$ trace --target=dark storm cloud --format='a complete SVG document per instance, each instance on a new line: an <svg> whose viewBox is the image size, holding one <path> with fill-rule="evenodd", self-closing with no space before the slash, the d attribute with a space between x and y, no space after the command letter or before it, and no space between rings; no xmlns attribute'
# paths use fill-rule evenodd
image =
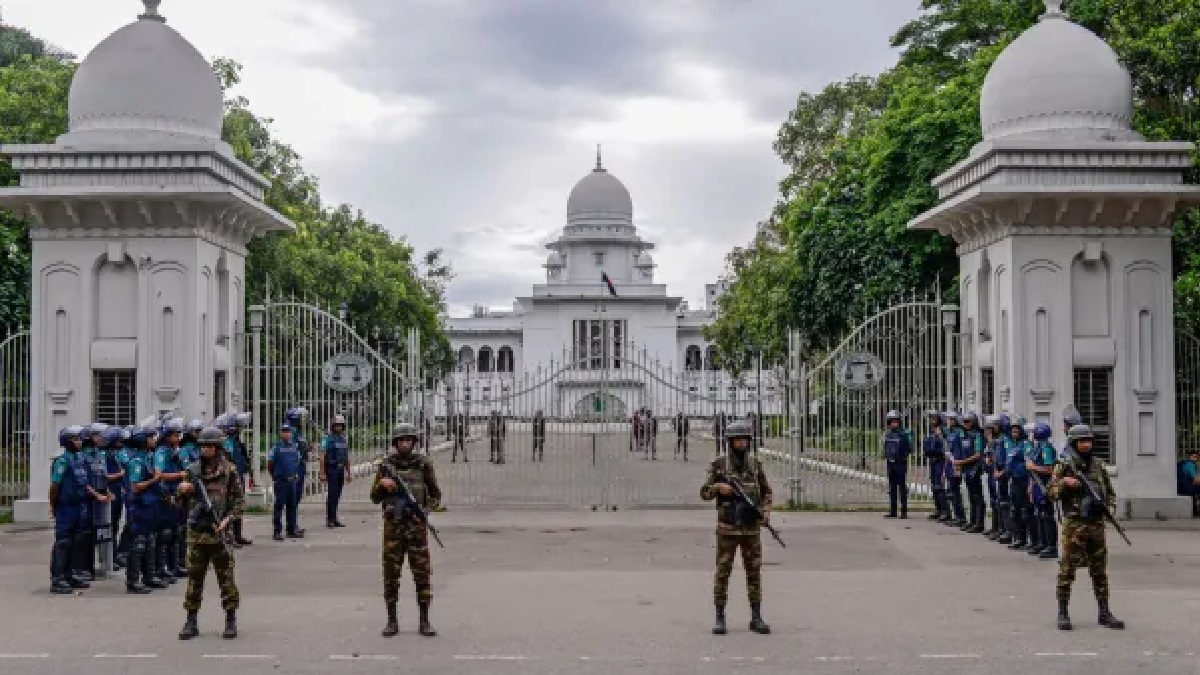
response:
<svg viewBox="0 0 1200 675"><path fill-rule="evenodd" d="M854 73L875 74L895 60L888 39L903 23L919 14L918 0L442 0L346 0L364 30L355 47L321 63L352 84L384 97L416 97L429 101L434 111L411 137L380 143L365 139L348 144L342 157L322 165L323 187L338 198L363 206L371 217L408 238L420 250L442 246L457 272L448 292L451 304L505 306L543 277L544 244L561 229L568 190L591 167L591 141L617 146L606 164L632 191L639 234L657 244L658 281L670 283L672 293L695 298L722 270L725 253L752 237L755 224L771 211L784 170L770 148L771 134L758 131L742 140L733 137L630 144L604 138L570 141L569 132L588 122L611 120L622 101L650 96L695 97L673 67L692 63L719 71L725 95L746 107L750 123L769 130L781 123L801 90L814 91Z"/></svg>

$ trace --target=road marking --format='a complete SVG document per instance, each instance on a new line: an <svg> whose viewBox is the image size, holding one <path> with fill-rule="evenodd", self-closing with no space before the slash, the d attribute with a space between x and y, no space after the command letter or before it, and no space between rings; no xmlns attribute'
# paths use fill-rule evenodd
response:
<svg viewBox="0 0 1200 675"><path fill-rule="evenodd" d="M101 659L105 659L109 658L116 659L150 659L157 658L157 654L111 654L102 653L94 655L94 658Z"/></svg>
<svg viewBox="0 0 1200 675"><path fill-rule="evenodd" d="M1034 654L1035 657L1093 657L1098 656L1098 653L1094 652L1039 652ZM1147 655L1151 655L1148 652Z"/></svg>
<svg viewBox="0 0 1200 675"><path fill-rule="evenodd" d="M961 659L982 658L982 655L978 654L921 654L919 658L930 659Z"/></svg>
<svg viewBox="0 0 1200 675"><path fill-rule="evenodd" d="M215 658L244 659L273 659L278 658L274 655L242 654L203 654L201 658Z"/></svg>
<svg viewBox="0 0 1200 675"><path fill-rule="evenodd" d="M371 660L384 661L397 660L399 656L395 655L330 655L330 660Z"/></svg>
<svg viewBox="0 0 1200 675"><path fill-rule="evenodd" d="M0 659L28 659L49 658L50 654L46 653L36 654L29 653L31 654L0 654Z"/></svg>
<svg viewBox="0 0 1200 675"><path fill-rule="evenodd" d="M529 660L529 657L522 655L454 655L454 660L470 660L493 661L514 661Z"/></svg>
<svg viewBox="0 0 1200 675"><path fill-rule="evenodd" d="M833 662L850 661L855 659L851 656L817 656L814 660L825 662Z"/></svg>

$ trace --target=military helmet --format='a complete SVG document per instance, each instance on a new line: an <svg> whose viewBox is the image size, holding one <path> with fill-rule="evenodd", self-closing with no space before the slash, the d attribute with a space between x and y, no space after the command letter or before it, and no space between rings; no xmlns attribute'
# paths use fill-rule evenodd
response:
<svg viewBox="0 0 1200 675"><path fill-rule="evenodd" d="M885 418L885 422L889 423L894 420L899 422L901 419L901 415L899 411L892 409L887 412Z"/></svg>
<svg viewBox="0 0 1200 675"><path fill-rule="evenodd" d="M1068 431L1067 437L1069 442L1073 442L1085 439L1094 439L1093 433L1089 426L1085 424L1075 424Z"/></svg>
<svg viewBox="0 0 1200 675"><path fill-rule="evenodd" d="M393 443L398 439L405 438L411 438L415 439L419 437L419 434L415 426L410 423L404 422L395 425L392 430L391 439Z"/></svg>
<svg viewBox="0 0 1200 675"><path fill-rule="evenodd" d="M728 424L725 430L725 439L744 438L753 438L753 434L751 428L746 422L738 420Z"/></svg>
<svg viewBox="0 0 1200 675"><path fill-rule="evenodd" d="M198 435L197 442L200 445L220 445L224 442L225 434L220 429L214 426L206 426L201 429Z"/></svg>

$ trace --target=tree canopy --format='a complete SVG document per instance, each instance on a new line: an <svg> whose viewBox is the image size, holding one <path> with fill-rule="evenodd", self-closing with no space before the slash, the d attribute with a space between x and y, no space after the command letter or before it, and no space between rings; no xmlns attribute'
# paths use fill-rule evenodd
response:
<svg viewBox="0 0 1200 675"><path fill-rule="evenodd" d="M269 287L272 296L302 298L331 308L346 303L350 322L365 336L377 327L392 330L416 327L422 332L426 365L438 370L452 365L448 342L441 327L445 286L452 275L440 249L419 254L407 243L347 204L329 206L321 200L317 178L306 172L296 151L273 134L271 120L254 115L247 98L235 94L242 66L227 59L215 59L213 66L227 94L223 136L239 158L271 181L264 202L296 223L296 233L257 238L248 245L247 285L250 302L263 300ZM0 26L0 143L50 143L67 130L67 94L76 65L45 56L45 43L19 29ZM27 223L10 213L0 211L0 331L28 322L30 298L30 244ZM0 161L0 185L14 186L19 179L7 161Z"/></svg>
<svg viewBox="0 0 1200 675"><path fill-rule="evenodd" d="M1005 46L1031 26L1045 10L1044 0L923 0L924 14L898 29L891 41L900 51L897 65L875 76L856 75L816 93L803 92L777 135L774 150L790 169L767 224L747 246L735 248L727 257L728 292L719 301L717 322L706 331L727 363L744 362L746 350L759 349L779 357L787 328L799 329L818 352L834 343L861 317L898 299L940 289L946 300L956 300L958 265L952 241L935 233L907 231L906 223L938 202L930 180L964 158L980 139L979 96L988 69ZM1136 107L1135 128L1151 140L1200 140L1200 6L1190 0L1073 0L1068 9L1072 18L1110 42L1134 78ZM1176 308L1180 317L1200 325L1200 221L1194 212L1179 214L1175 227Z"/></svg>

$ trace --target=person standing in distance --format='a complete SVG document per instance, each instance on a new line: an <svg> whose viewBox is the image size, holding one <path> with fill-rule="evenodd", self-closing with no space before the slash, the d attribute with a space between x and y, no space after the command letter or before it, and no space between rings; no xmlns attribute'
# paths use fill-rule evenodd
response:
<svg viewBox="0 0 1200 675"><path fill-rule="evenodd" d="M1119 630L1125 627L1124 622L1113 616L1109 608L1109 582L1107 572L1107 551L1105 535L1104 507L1112 513L1116 506L1115 492L1103 462L1093 456L1093 434L1087 425L1077 424L1068 431L1066 451L1056 461L1047 490L1050 498L1061 503L1064 519L1062 530L1062 551L1056 585L1058 608L1057 626L1061 630L1072 630L1072 624L1068 612L1072 585L1078 567L1087 566L1098 606L1098 624ZM1081 473L1098 491L1102 504L1095 503L1080 478Z"/></svg>
<svg viewBox="0 0 1200 675"><path fill-rule="evenodd" d="M748 629L760 634L770 634L770 628L761 617L762 585L761 577L762 555L761 525L769 521L772 505L772 491L760 461L748 452L753 433L743 421L733 421L726 428L728 451L724 456L719 456L709 465L706 480L700 491L701 498L706 501L716 500L717 514L716 543L716 569L714 579L714 598L716 617L713 633L721 636L727 632L725 614L729 578L732 572L735 556L740 548L747 579L746 583L752 616ZM754 517L740 506L730 479L739 482L749 498L754 501L762 515L762 521Z"/></svg>
<svg viewBox="0 0 1200 675"><path fill-rule="evenodd" d="M899 501L901 519L907 519L908 501L907 471L908 459L912 452L912 440L907 430L902 427L900 412L893 410L887 413L886 418L887 430L884 435L884 454L887 465L887 474L889 489L889 511L884 517L897 518L897 501Z"/></svg>
<svg viewBox="0 0 1200 675"><path fill-rule="evenodd" d="M431 459L413 452L419 434L411 423L397 424L391 433L391 452L381 463L376 473L370 493L372 502L383 506L382 573L388 622L382 632L383 637L392 637L398 633L397 607L400 573L406 556L412 572L420 614L419 633L424 636L435 636L436 632L430 624L429 611L432 596L431 577L431 559L426 525L408 510L398 515L403 505L398 503L399 481L403 481L417 504L428 511L438 508L442 496Z"/></svg>
<svg viewBox="0 0 1200 675"><path fill-rule="evenodd" d="M201 607L204 583L209 565L213 567L220 590L222 604L226 617L222 638L231 639L237 636L236 613L240 603L240 595L234 575L235 562L231 547L227 547L222 540L231 523L241 518L245 504L241 479L235 468L224 458L221 449L224 433L216 427L205 427L199 432L200 460L188 468L189 478L178 485L178 492L186 496L197 491L193 480L202 481L213 507L212 513L202 514L196 508L188 519L186 564L188 582L183 605L188 617L178 637L183 641L198 636L198 613Z"/></svg>
<svg viewBox="0 0 1200 675"><path fill-rule="evenodd" d="M267 463L267 472L272 476L274 489L273 522L273 537L275 541L284 541L283 517L286 511L287 538L302 538L305 532L298 527L298 501L296 491L302 489L301 476L302 457L298 446L293 439L293 427L285 422L279 427L279 440L271 448Z"/></svg>
<svg viewBox="0 0 1200 675"><path fill-rule="evenodd" d="M338 506L344 485L352 480L349 463L348 446L345 417L339 414L333 417L330 426L330 433L323 439L319 453L320 481L327 484L327 498L326 511L328 528L346 527L337 518Z"/></svg>

